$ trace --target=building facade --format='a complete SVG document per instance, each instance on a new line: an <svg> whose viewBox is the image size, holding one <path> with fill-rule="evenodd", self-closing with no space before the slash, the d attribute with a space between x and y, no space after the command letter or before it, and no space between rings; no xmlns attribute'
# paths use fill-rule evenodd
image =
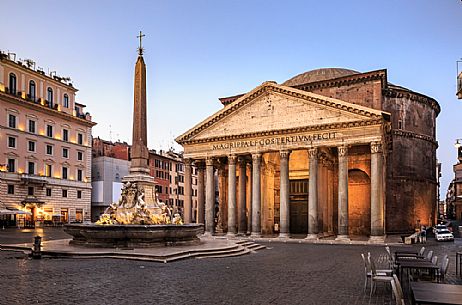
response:
<svg viewBox="0 0 462 305"><path fill-rule="evenodd" d="M91 189L91 131L94 124L89 113L84 112L85 105L76 102L75 98L77 90L70 82L70 78L57 77L56 73L48 75L35 68L35 64L32 60L16 61L13 54L0 53L0 143L0 165L0 199L2 207L20 213L1 216L19 225L38 225L54 222L82 222L90 219Z"/></svg>
<svg viewBox="0 0 462 305"><path fill-rule="evenodd" d="M458 162L453 165L453 169L454 177L450 183L446 195L446 216L451 219L462 220L462 146L461 142L462 140L458 139L456 145L458 152Z"/></svg>
<svg viewBox="0 0 462 305"><path fill-rule="evenodd" d="M185 164L195 163L199 168L198 205L204 205L206 232L214 233L213 221L214 173L218 170L221 225L228 234L245 233L249 227L253 236L278 233L282 238L294 234L306 234L308 239L335 235L340 240L356 235L370 236L371 240L382 240L386 233L410 232L421 225L433 225L437 215L436 140L436 118L441 109L434 99L388 82L386 69L363 73L346 69L330 68L310 71L296 76L280 85L274 82L266 82L247 93L219 99L225 107L175 139L184 147Z"/></svg>

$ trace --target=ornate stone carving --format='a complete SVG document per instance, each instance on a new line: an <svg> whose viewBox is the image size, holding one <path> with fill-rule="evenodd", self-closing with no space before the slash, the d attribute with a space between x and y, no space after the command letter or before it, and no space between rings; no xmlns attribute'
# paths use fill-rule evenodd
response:
<svg viewBox="0 0 462 305"><path fill-rule="evenodd" d="M235 155L232 155L228 156L228 164L231 165L235 165L237 161L237 156Z"/></svg>
<svg viewBox="0 0 462 305"><path fill-rule="evenodd" d="M380 142L371 142L370 147L371 145L371 152L372 154L382 152L382 143Z"/></svg>
<svg viewBox="0 0 462 305"><path fill-rule="evenodd" d="M290 153L290 151L286 150L282 150L281 152L280 150L280 155L281 159L289 159Z"/></svg>
<svg viewBox="0 0 462 305"><path fill-rule="evenodd" d="M308 153L309 159L314 159L318 158L318 148L310 148L309 150L308 148Z"/></svg>
<svg viewBox="0 0 462 305"><path fill-rule="evenodd" d="M192 163L192 159L188 158L186 158L182 161L184 161L184 165L187 166L188 166L192 165L193 161Z"/></svg>
<svg viewBox="0 0 462 305"><path fill-rule="evenodd" d="M346 146L339 146L338 149L338 153L339 157L345 157L347 155L348 151L348 147Z"/></svg>
<svg viewBox="0 0 462 305"><path fill-rule="evenodd" d="M252 158L253 162L261 162L262 154L260 153L254 153L253 155L252 153Z"/></svg>
<svg viewBox="0 0 462 305"><path fill-rule="evenodd" d="M213 166L214 164L214 158L206 158L206 166Z"/></svg>

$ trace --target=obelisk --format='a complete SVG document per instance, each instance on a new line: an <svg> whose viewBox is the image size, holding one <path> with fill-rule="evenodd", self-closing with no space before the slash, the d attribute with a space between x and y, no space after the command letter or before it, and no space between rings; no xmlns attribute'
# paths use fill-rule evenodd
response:
<svg viewBox="0 0 462 305"><path fill-rule="evenodd" d="M129 174L123 178L123 182L136 183L137 187L144 190L144 200L148 207L149 208L157 208L157 205L155 195L155 187L154 178L149 175L149 166L148 168L149 152L147 146L147 127L146 104L146 66L143 57L143 49L141 44L141 40L144 35L140 31L140 45L138 49L138 58L135 67L134 90L134 100L133 123L132 137L131 160Z"/></svg>

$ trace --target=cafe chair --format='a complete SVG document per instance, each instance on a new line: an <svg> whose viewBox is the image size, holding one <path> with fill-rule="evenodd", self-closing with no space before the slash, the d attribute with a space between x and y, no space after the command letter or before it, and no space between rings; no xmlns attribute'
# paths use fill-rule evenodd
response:
<svg viewBox="0 0 462 305"><path fill-rule="evenodd" d="M393 280L391 283L393 293L395 300L395 304L398 305L405 305L404 295L403 292L402 287L396 275L393 275Z"/></svg>
<svg viewBox="0 0 462 305"><path fill-rule="evenodd" d="M446 254L442 261L442 263L439 270L437 272L437 281L439 282L443 282L448 269L449 263L449 259Z"/></svg>
<svg viewBox="0 0 462 305"><path fill-rule="evenodd" d="M371 270L371 286L370 297L374 293L376 289L377 283L390 283L395 280L391 277L393 276L380 274L376 268L374 261L370 255L368 255L368 260Z"/></svg>

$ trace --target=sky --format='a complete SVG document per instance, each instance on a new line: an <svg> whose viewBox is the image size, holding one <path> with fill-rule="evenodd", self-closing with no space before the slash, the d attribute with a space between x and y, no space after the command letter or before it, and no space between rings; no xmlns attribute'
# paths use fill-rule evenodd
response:
<svg viewBox="0 0 462 305"><path fill-rule="evenodd" d="M14 52L18 58L34 60L45 72L56 71L58 75L71 77L73 85L79 89L76 100L86 105L97 125L93 129L93 136L114 141L119 140L131 143L134 66L137 58L138 36L140 29L146 35L143 40L144 56L147 67L148 147L154 149L182 148L173 142L176 137L221 108L218 98L248 92L265 81L272 80L280 83L300 73L318 68L339 67L365 72L384 68L388 70L388 81L435 98L442 108L437 120L438 159L442 164L441 195L445 195L449 183L453 178L452 165L457 162L455 140L462 137L459 123L462 116L462 101L456 98L456 61L462 59L462 0L328 0L322 1L220 0L119 1L115 0L79 1L46 0L36 1L14 0L0 0L1 7L9 9L0 11L0 50Z"/></svg>

